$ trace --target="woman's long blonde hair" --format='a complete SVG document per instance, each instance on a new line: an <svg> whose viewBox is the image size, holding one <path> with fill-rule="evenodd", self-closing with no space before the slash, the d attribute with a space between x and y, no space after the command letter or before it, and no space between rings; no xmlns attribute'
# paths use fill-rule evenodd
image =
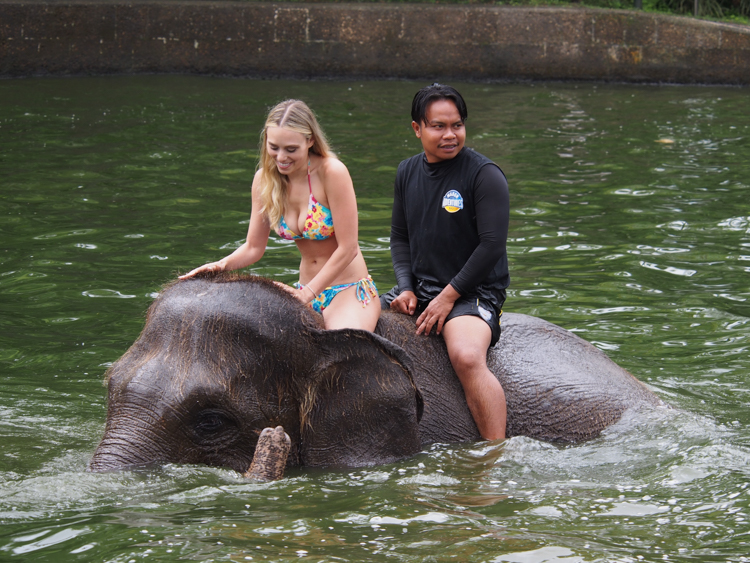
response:
<svg viewBox="0 0 750 563"><path fill-rule="evenodd" d="M265 214L273 229L278 225L283 215L287 196L288 178L280 173L273 159L269 154L267 148L267 130L269 126L279 127L303 134L307 140L314 140L309 152L324 158L335 157L329 146L328 142L312 110L301 100L289 99L278 104L270 110L260 137L260 159L257 168L260 172L259 196L262 203L261 213Z"/></svg>

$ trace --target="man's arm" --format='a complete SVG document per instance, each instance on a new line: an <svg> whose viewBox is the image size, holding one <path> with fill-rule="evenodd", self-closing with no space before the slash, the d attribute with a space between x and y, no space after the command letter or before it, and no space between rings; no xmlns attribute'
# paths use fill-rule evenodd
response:
<svg viewBox="0 0 750 563"><path fill-rule="evenodd" d="M449 284L461 295L470 293L487 278L506 251L509 222L509 190L506 178L497 166L487 165L482 168L477 176L475 187L475 207L477 228L480 242L464 266Z"/></svg>
<svg viewBox="0 0 750 563"><path fill-rule="evenodd" d="M391 302L391 308L399 312L411 315L416 310L417 300L414 291L412 278L411 255L409 241L409 234L407 225L402 192L403 187L399 181L399 174L397 174L394 190L394 200L393 204L390 243L393 266L397 284L401 293Z"/></svg>
<svg viewBox="0 0 750 563"><path fill-rule="evenodd" d="M506 178L500 169L493 165L486 165L478 173L475 186L475 208L477 220L477 228L480 242L464 266L454 278L428 306L417 320L417 334L430 334L434 325L437 335L441 333L445 319L451 311L456 300L462 295L469 293L484 281L494 268L498 261L506 252L506 247L509 219L509 191Z"/></svg>

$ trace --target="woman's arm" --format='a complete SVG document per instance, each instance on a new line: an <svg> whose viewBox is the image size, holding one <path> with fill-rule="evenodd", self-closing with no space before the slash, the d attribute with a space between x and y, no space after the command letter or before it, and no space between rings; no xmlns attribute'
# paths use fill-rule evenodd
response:
<svg viewBox="0 0 750 563"><path fill-rule="evenodd" d="M203 272L230 271L246 267L258 261L264 254L270 231L270 226L265 216L260 212L261 204L256 190L259 180L259 173L256 173L252 187L252 210L246 240L242 245L229 255L217 261L205 264L181 276L180 279L186 279Z"/></svg>

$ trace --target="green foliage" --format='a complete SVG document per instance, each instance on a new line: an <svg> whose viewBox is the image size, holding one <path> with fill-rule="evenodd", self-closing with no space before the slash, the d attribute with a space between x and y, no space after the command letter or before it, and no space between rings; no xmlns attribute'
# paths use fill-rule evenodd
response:
<svg viewBox="0 0 750 563"><path fill-rule="evenodd" d="M641 8L646 11L683 15L696 15L700 17L746 24L750 24L750 0L697 0L697 14L696 10L696 0L641 0ZM540 6L573 6L590 7L606 9L635 9L635 0L283 0L287 2L299 2L316 3L320 2L373 3L463 4L474 5L507 5ZM251 1L267 1L265 0L247 0Z"/></svg>
<svg viewBox="0 0 750 563"><path fill-rule="evenodd" d="M696 4L695 0L657 0L656 4L656 8L665 11L681 14L691 14L716 18L746 17L750 17L750 0L698 0L697 5L697 14L695 13L696 9Z"/></svg>

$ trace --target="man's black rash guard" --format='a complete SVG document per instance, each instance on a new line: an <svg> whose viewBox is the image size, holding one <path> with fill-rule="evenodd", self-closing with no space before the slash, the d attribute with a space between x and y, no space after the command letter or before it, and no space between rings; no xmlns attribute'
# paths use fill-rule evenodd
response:
<svg viewBox="0 0 750 563"><path fill-rule="evenodd" d="M391 234L391 252L399 290L412 290L421 301L433 299L449 284L461 295L475 295L487 301L500 310L505 299L505 290L510 282L506 247L509 219L509 191L504 173L490 160L472 149L464 148L455 158L429 164L423 153L401 162L396 176Z"/></svg>

